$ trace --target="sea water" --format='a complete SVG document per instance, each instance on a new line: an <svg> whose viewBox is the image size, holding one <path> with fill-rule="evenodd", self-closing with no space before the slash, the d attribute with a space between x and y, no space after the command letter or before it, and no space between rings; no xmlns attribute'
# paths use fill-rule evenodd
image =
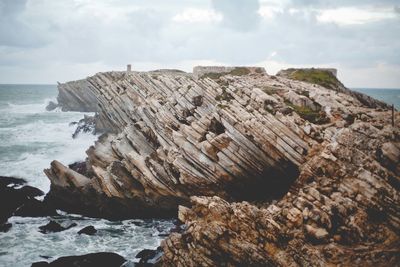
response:
<svg viewBox="0 0 400 267"><path fill-rule="evenodd" d="M0 176L11 176L25 179L29 185L39 188L44 192L48 192L50 184L42 169L48 168L52 160L57 159L65 165L84 160L86 156L85 152L98 137L91 134L80 133L76 139L71 138L76 127L70 126L71 122L80 120L85 113L76 112L46 111L45 107L50 100L56 101L57 89L55 85L0 85ZM0 233L0 266L29 266L36 261L41 261L48 257L50 261L62 256L77 255L96 252L114 252L132 260L139 251L146 248L153 249L159 245L163 237L173 226L173 222L169 220L135 220L111 221L60 213L64 215L51 218L31 218L13 217L8 220L12 223L12 228L6 233ZM50 219L55 219L59 222L68 224L74 222L79 225L64 232L44 234L40 233L38 227L47 224ZM84 227L92 224L98 231L94 236L78 235L77 232Z"/></svg>
<svg viewBox="0 0 400 267"><path fill-rule="evenodd" d="M393 104L396 109L400 111L400 89L395 89L375 88L355 88L352 90L358 91L365 94L377 99L378 99L389 104Z"/></svg>

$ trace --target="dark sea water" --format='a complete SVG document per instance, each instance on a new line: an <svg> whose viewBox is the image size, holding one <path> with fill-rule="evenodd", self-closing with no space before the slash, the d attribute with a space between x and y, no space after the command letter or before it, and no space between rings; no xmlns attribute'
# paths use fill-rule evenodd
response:
<svg viewBox="0 0 400 267"><path fill-rule="evenodd" d="M400 111L400 89L396 89L370 88L366 89L360 88L354 88L351 90L354 90L363 93L380 100L385 102L389 104L394 104L395 108Z"/></svg>
<svg viewBox="0 0 400 267"><path fill-rule="evenodd" d="M56 101L57 89L55 85L0 85L0 176L11 176L23 178L31 185L39 188L45 192L49 191L49 181L43 172L43 168L48 168L52 160L57 159L64 164L68 164L85 159L85 151L98 138L90 134L80 134L77 139L72 139L72 134L75 130L73 126L69 126L70 122L77 121L83 117L83 113L76 112L46 111L45 107L50 100ZM41 256L51 257L49 261L64 256L106 251L115 252L127 258L132 260L139 251L145 248L155 249L163 239L158 235L167 233L173 226L173 222L169 220L135 220L111 221L100 219L85 218L77 215L62 214L52 218L62 223L76 222L78 226L59 233L41 234L38 227L48 223L50 218L29 218L13 217L9 220L13 225L10 231L6 233L0 233L0 266L30 266L32 262L44 260ZM79 229L92 224L99 231L95 236L77 235Z"/></svg>

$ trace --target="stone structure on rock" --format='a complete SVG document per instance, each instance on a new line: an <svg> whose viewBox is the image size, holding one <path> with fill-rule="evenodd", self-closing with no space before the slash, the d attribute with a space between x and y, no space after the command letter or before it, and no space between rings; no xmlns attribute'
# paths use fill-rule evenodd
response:
<svg viewBox="0 0 400 267"><path fill-rule="evenodd" d="M164 217L175 215L179 206L179 218L188 225L183 233L173 233L163 244L164 255L160 264L167 266L214 266L218 265L285 266L309 265L318 266L341 263L349 265L399 263L399 230L400 218L399 179L400 137L399 128L390 124L390 110L386 104L345 88L330 71L318 77L328 77L329 82L321 81L324 86L294 79L288 74L269 76L261 68L241 67L226 68L196 67L193 74L176 71L161 70L150 72L115 72L99 73L82 81L59 85L60 93L69 87L68 99L82 99L81 94L95 96L98 109L99 122L112 131L104 135L87 151L88 157L85 164L70 168L55 160L45 172L51 181L51 189L46 199L68 211L109 218L144 217ZM249 202L231 203L245 200ZM396 111L397 122L400 116Z"/></svg>

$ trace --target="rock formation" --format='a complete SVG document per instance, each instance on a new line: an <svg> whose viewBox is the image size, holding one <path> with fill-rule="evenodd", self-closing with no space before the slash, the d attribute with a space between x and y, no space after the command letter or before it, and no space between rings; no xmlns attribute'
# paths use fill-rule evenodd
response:
<svg viewBox="0 0 400 267"><path fill-rule="evenodd" d="M306 161L301 167L300 175L287 194L280 201L270 205L252 205L246 202L230 204L218 197L192 197L192 208L179 207L179 218L187 224L187 229L183 234L173 233L162 245L164 251L163 262L164 266L335 266L339 264L346 266L397 266L400 262L400 215L399 174L398 170L391 170L390 166L399 166L400 152L396 155L397 161L387 165L379 161L378 151L387 146L399 146L399 132L385 126L380 130L370 122L357 122L348 127L343 128L330 137L330 141L326 140L312 148Z"/></svg>
<svg viewBox="0 0 400 267"><path fill-rule="evenodd" d="M399 129L390 125L390 113L386 104L345 88L330 71L319 70L317 83L313 83L315 76L307 71L299 78L284 74L270 76L256 68L240 67L215 71L208 67L195 69L195 74L164 70L149 72L117 72L99 73L75 85L77 90L70 89L68 98L81 99L82 92L95 96L98 109L98 122L110 133L103 135L87 152L88 156L84 168L69 168L55 160L45 172L51 181L51 190L46 198L65 210L93 216L112 217L164 217L176 214L179 204L179 218L188 225L184 233L173 233L163 244L164 255L161 263L167 266L195 266L280 265L284 266L309 265L322 266L341 262L347 264L399 262L399 181L400 136ZM400 116L396 111L396 122ZM234 203L243 200L250 202Z"/></svg>
<svg viewBox="0 0 400 267"><path fill-rule="evenodd" d="M69 111L92 112L96 112L98 109L96 97L90 89L90 84L86 79L82 79L84 80L73 81L62 84L58 84L58 89L59 93L57 98L58 106L60 106L63 111ZM50 103L51 107L53 105Z"/></svg>

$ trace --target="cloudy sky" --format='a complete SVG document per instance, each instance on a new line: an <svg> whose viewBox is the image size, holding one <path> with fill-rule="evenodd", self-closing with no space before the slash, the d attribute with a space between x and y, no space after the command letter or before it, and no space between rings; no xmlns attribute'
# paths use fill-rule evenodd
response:
<svg viewBox="0 0 400 267"><path fill-rule="evenodd" d="M334 67L339 69L339 77L349 87L375 87L400 88L400 0L338 0L332 1L310 0L25 0L0 0L0 83L53 83L82 78L100 71L124 69L127 63L131 63L136 70L147 70L161 68L178 68L189 71L196 65L251 65L264 66L268 73L274 74L280 69L290 67Z"/></svg>

